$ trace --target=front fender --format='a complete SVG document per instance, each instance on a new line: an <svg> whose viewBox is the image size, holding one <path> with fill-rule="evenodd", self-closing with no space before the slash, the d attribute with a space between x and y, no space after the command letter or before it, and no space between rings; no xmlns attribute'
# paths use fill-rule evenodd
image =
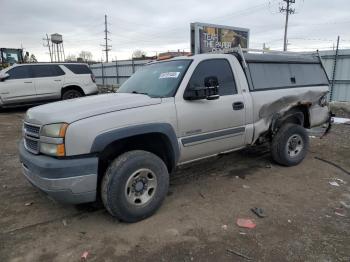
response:
<svg viewBox="0 0 350 262"><path fill-rule="evenodd" d="M98 153L103 151L107 146L115 141L126 138L139 135L155 133L160 133L166 136L169 140L171 144L175 161L177 162L180 156L180 151L178 143L177 137L173 128L170 124L166 123L153 123L149 124L145 124L126 127L108 131L104 133L98 135L94 140L92 144L90 152L93 153Z"/></svg>

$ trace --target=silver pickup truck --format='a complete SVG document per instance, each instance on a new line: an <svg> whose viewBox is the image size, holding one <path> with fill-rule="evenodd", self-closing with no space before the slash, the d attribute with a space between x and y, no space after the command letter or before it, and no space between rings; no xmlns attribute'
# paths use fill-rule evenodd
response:
<svg viewBox="0 0 350 262"><path fill-rule="evenodd" d="M303 160L308 150L309 140L306 129L328 123L330 114L327 101L329 82L321 61L317 56L306 56L233 52L229 54L204 54L153 62L145 66L124 83L116 93L63 101L32 108L27 111L23 126L23 137L19 150L24 175L31 183L58 201L74 204L101 200L109 213L123 221L134 222L150 216L159 208L167 193L169 184L169 175L179 165L257 144L270 143L272 157L276 163L287 166L297 165Z"/></svg>

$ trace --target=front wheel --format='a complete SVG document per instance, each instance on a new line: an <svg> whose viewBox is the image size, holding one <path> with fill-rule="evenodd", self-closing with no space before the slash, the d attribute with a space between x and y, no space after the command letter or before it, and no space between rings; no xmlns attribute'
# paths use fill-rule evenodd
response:
<svg viewBox="0 0 350 262"><path fill-rule="evenodd" d="M102 202L111 215L116 217L121 220L127 222L136 222L146 218L154 214L161 205L167 193L169 184L169 174L165 163L157 156L147 151L135 150L123 154L116 158L109 166L102 181L101 190Z"/></svg>
<svg viewBox="0 0 350 262"><path fill-rule="evenodd" d="M271 152L273 160L282 165L287 166L293 166L299 164L306 156L309 145L309 138L307 132L304 127L294 124L288 124L290 123L284 125L280 128L275 136L272 141Z"/></svg>

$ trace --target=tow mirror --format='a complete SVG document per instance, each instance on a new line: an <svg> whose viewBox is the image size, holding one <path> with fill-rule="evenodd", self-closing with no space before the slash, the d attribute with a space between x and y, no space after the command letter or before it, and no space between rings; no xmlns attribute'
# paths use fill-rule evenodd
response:
<svg viewBox="0 0 350 262"><path fill-rule="evenodd" d="M184 99L187 100L199 100L204 99L211 100L218 99L219 97L218 91L219 89L219 85L217 77L213 76L209 76L211 77L206 77L204 80L204 86L200 87L187 87L187 88L184 94Z"/></svg>
<svg viewBox="0 0 350 262"><path fill-rule="evenodd" d="M217 77L215 76L209 76L211 77L206 77L204 81L204 84L207 89L207 100L214 100L219 98L219 82Z"/></svg>
<svg viewBox="0 0 350 262"><path fill-rule="evenodd" d="M10 75L7 73L0 73L0 81L5 81Z"/></svg>

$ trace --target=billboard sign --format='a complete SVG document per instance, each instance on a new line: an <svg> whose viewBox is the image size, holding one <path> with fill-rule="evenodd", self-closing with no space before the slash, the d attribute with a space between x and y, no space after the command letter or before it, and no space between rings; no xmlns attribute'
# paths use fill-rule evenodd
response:
<svg viewBox="0 0 350 262"><path fill-rule="evenodd" d="M248 48L249 44L249 29L218 25L209 24L201 23L191 23L191 52L194 54L215 52L233 48L238 47L240 44L242 48Z"/></svg>

